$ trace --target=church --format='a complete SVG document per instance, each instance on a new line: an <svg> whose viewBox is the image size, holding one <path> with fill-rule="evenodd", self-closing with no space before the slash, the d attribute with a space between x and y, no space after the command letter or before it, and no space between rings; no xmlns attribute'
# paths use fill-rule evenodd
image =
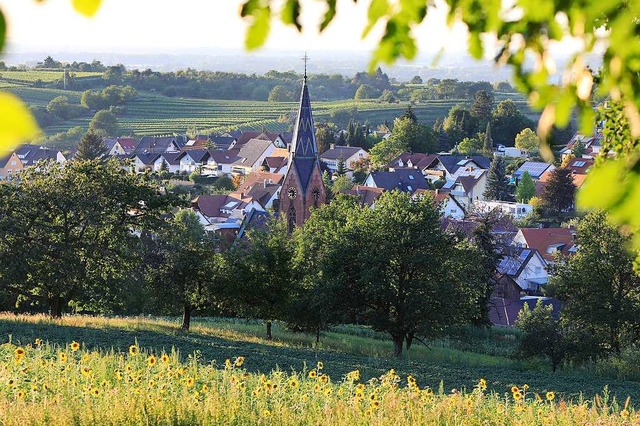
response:
<svg viewBox="0 0 640 426"><path fill-rule="evenodd" d="M310 211L312 207L316 208L327 202L326 190L323 183L315 137L315 129L307 84L306 70L303 81L301 98L292 140L289 149L289 165L287 173L284 179L280 196L280 213L287 221L289 231L293 230L295 226L302 226L310 216Z"/></svg>

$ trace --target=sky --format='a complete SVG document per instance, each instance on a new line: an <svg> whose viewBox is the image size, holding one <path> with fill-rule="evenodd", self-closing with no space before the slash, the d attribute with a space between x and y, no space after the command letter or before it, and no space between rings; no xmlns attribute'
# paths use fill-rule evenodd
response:
<svg viewBox="0 0 640 426"><path fill-rule="evenodd" d="M101 8L94 18L83 17L74 11L70 0L0 0L0 7L8 22L8 51L27 51L53 49L57 51L118 51L124 53L177 53L199 49L243 49L246 24L238 15L243 0L104 0ZM320 35L317 30L324 8L323 2L315 0L303 0L303 33L299 34L293 27L275 24L264 49L300 51L307 50L345 50L372 51L383 27L378 26L366 40L361 40L361 32L365 25L367 7L371 0L361 0L356 4L351 0L338 0L338 13L333 23ZM464 52L466 48L466 34L462 27L448 28L444 23L445 9L441 6L430 12L431 17L415 31L421 52L434 53L445 47L447 52Z"/></svg>

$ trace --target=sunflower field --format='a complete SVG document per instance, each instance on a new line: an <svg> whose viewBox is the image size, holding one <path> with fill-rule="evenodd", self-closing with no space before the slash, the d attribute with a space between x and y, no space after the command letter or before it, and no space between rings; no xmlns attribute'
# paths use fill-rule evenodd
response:
<svg viewBox="0 0 640 426"><path fill-rule="evenodd" d="M328 377L321 361L302 372L273 370L269 374L250 373L244 368L252 361L242 355L219 362L204 363L194 356L182 362L175 351L167 352L143 349L134 341L126 352L86 350L82 342L72 341L65 345L50 344L37 337L32 343L18 346L9 342L0 346L0 422L4 425L28 425L35 424L114 425L143 424L147 425L236 424L367 424L535 425L554 424L597 424L601 425L640 424L640 418L631 407L629 399L620 404L606 396L597 396L592 400L564 401L552 391L541 394L530 392L527 385L513 386L509 392L501 394L489 388L485 379L481 378L464 391L453 390L449 393L423 386L411 375L402 377L392 370L367 381L361 380L360 371L354 370L341 377Z"/></svg>

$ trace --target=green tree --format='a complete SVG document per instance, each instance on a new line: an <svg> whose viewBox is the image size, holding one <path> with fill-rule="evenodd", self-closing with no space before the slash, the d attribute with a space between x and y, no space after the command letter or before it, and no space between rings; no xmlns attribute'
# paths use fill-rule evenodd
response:
<svg viewBox="0 0 640 426"><path fill-rule="evenodd" d="M535 184L529 173L525 171L522 176L517 186L516 191L516 198L517 202L522 203L528 203L535 196L536 188Z"/></svg>
<svg viewBox="0 0 640 426"><path fill-rule="evenodd" d="M581 140L577 140L574 145L572 149L572 153L576 158L580 158L585 154L586 150L584 145Z"/></svg>
<svg viewBox="0 0 640 426"><path fill-rule="evenodd" d="M539 149L540 141L537 135L529 128L526 128L516 135L515 140L515 147L528 154L536 151Z"/></svg>
<svg viewBox="0 0 640 426"><path fill-rule="evenodd" d="M558 214L574 207L576 188L573 182L572 171L567 168L557 168L552 171L542 192L540 197L543 204L544 208L553 214Z"/></svg>
<svg viewBox="0 0 640 426"><path fill-rule="evenodd" d="M487 175L487 179L485 189L483 196L489 200L506 201L510 198L510 193L506 176L505 165L502 157L495 156L491 162Z"/></svg>
<svg viewBox="0 0 640 426"><path fill-rule="evenodd" d="M516 137L520 132L526 128L534 128L534 123L523 114L516 106L512 100L507 99L500 102L493 111L491 119L491 125L493 132L493 138L495 143L507 146L513 146Z"/></svg>
<svg viewBox="0 0 640 426"><path fill-rule="evenodd" d="M391 145L395 145L396 141L400 141L408 147L406 148L412 152L427 153L432 153L437 151L438 147L437 139L432 129L428 126L419 123L405 116L394 119L393 128L393 132L387 140L392 139Z"/></svg>
<svg viewBox="0 0 640 426"><path fill-rule="evenodd" d="M332 190L333 194L337 194L343 191L352 189L353 185L353 181L348 176L344 175L342 175L335 179L332 184Z"/></svg>
<svg viewBox="0 0 640 426"><path fill-rule="evenodd" d="M236 310L244 315L265 320L267 339L272 339L272 320L286 320L294 297L297 293L297 282L294 278L294 239L289 235L286 220L271 219L264 228L255 228L248 233L246 240L241 241L229 251L229 261L234 279L230 291L224 292L231 295L231 299Z"/></svg>
<svg viewBox="0 0 640 426"><path fill-rule="evenodd" d="M57 96L51 100L48 104L46 108L47 112L57 116L64 120L70 119L70 114L71 106L67 97L65 96Z"/></svg>
<svg viewBox="0 0 640 426"><path fill-rule="evenodd" d="M105 155L107 150L102 137L98 134L91 130L89 130L82 138L77 147L77 151L74 158L79 161L99 159Z"/></svg>
<svg viewBox="0 0 640 426"><path fill-rule="evenodd" d="M540 357L548 359L554 372L564 359L567 354L567 342L565 337L565 333L558 319L554 318L552 305L544 306L542 300L538 300L533 310L530 309L528 303L524 303L524 308L519 312L516 324L524 333L520 340L515 354L519 357Z"/></svg>
<svg viewBox="0 0 640 426"><path fill-rule="evenodd" d="M562 319L594 337L598 345L592 348L592 356L596 356L600 353L619 353L625 343L625 336L631 339L628 344L637 343L636 333L640 316L640 278L633 268L634 256L638 253L629 253L626 249L632 237L611 224L603 211L592 211L578 224L576 244L580 247L576 254L558 263L556 272L549 283L556 289L556 296L565 303L561 314Z"/></svg>
<svg viewBox="0 0 640 426"><path fill-rule="evenodd" d="M336 174L339 176L343 176L346 174L347 170L345 163L345 159L343 153L341 153L339 158L337 164Z"/></svg>
<svg viewBox="0 0 640 426"><path fill-rule="evenodd" d="M355 92L354 99L358 100L378 98L381 94L379 90L372 86L367 84L361 84Z"/></svg>
<svg viewBox="0 0 640 426"><path fill-rule="evenodd" d="M465 137L457 146L457 151L461 154L476 154L481 152L483 148L483 143L479 139L475 138L471 138Z"/></svg>
<svg viewBox="0 0 640 426"><path fill-rule="evenodd" d="M126 173L117 161L88 160L68 163L63 166L57 163L41 164L38 169L28 168L22 171L20 185L0 185L0 204L9 209L10 215L0 217L0 279L2 286L21 296L25 302L35 302L47 307L52 316L60 317L72 301L78 310L84 308L94 311L107 310L117 302L117 295L126 290L121 281L128 279L140 259L138 248L140 243L136 234L161 227L162 217L172 205L172 199L160 195L159 188L145 176Z"/></svg>
<svg viewBox="0 0 640 426"><path fill-rule="evenodd" d="M471 115L478 119L479 126L482 127L487 125L490 121L492 114L493 107L494 101L492 94L484 90L480 90L475 94L475 98L471 108Z"/></svg>
<svg viewBox="0 0 640 426"><path fill-rule="evenodd" d="M109 136L116 136L118 132L118 121L116 115L109 111L105 110L101 110L96 113L92 119L89 124L89 129L99 133L101 131L105 134Z"/></svg>
<svg viewBox="0 0 640 426"><path fill-rule="evenodd" d="M215 294L214 287L223 288L220 281L227 277L224 260L221 254L217 253L217 245L212 238L207 235L195 212L184 209L177 212L168 224L156 231L146 263L148 284L154 288L157 301L172 308L179 307L182 311L182 322L181 329L189 331L193 311L212 303Z"/></svg>
<svg viewBox="0 0 640 426"><path fill-rule="evenodd" d="M316 133L315 135L318 148L318 154L321 154L328 150L332 144L335 144L335 139L334 134L332 130L328 125L324 124L316 124Z"/></svg>
<svg viewBox="0 0 640 426"><path fill-rule="evenodd" d="M294 100L292 93L283 86L279 85L275 85L270 91L268 97L268 102L289 102Z"/></svg>
<svg viewBox="0 0 640 426"><path fill-rule="evenodd" d="M485 154L490 156L493 155L493 137L492 137L490 121L487 124L483 139L483 150Z"/></svg>
<svg viewBox="0 0 640 426"><path fill-rule="evenodd" d="M415 75L410 81L411 84L423 84L423 82L422 78L418 75Z"/></svg>
<svg viewBox="0 0 640 426"><path fill-rule="evenodd" d="M387 164L399 155L408 150L408 145L406 141L396 137L397 138L388 137L375 144L370 151L370 156L371 164L375 167L381 167Z"/></svg>

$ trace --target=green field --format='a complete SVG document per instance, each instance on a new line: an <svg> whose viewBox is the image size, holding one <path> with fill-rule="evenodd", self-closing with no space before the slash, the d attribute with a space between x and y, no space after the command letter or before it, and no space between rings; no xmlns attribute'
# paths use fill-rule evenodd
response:
<svg viewBox="0 0 640 426"><path fill-rule="evenodd" d="M147 93L140 93L138 97L124 106L124 110L119 115L119 123L122 133L134 134L138 136L177 133L183 133L190 128L214 131L245 130L256 130L265 129L276 132L286 132L290 126L285 118L296 113L297 102L276 103L264 101L240 101L185 98L173 98ZM82 92L78 91L33 87L32 83L37 79L52 81L58 78L60 73L49 71L15 71L1 73L0 89L15 93L30 106L45 106L54 98L62 95L68 97L71 104L79 104ZM391 122L396 117L402 115L407 107L406 103L389 104L376 101L365 101L344 100L340 101L313 101L314 115L317 122L332 121L332 114L339 110L349 114L357 121L368 122L374 127L386 121ZM446 116L450 108L465 101L459 100L436 100L417 104L412 107L419 120L432 125L438 117L442 119ZM75 126L87 127L91 118L89 113L87 116L58 123L44 128L45 134L50 135L66 131ZM520 95L498 93L495 99L511 98L521 108L531 115L524 99ZM79 78L96 78L100 73L77 73Z"/></svg>
<svg viewBox="0 0 640 426"><path fill-rule="evenodd" d="M1 80L19 83L21 82L28 83L32 83L39 80L45 83L56 81L63 77L63 70L57 71L29 70L25 71L0 71L0 76ZM74 74L76 79L93 78L98 78L102 76L102 72L90 72L70 71L70 74Z"/></svg>
<svg viewBox="0 0 640 426"><path fill-rule="evenodd" d="M220 364L227 358L242 355L248 359L245 366L248 371L265 373L277 368L283 371L306 371L320 360L325 363L327 373L333 377L340 377L357 368L365 381L393 368L401 375L412 374L422 385L437 389L443 381L445 391L468 387L482 378L486 379L491 390L503 394L513 386L529 385L532 392L556 391L565 398L578 399L581 394L588 398L602 392L605 386L620 399L629 396L636 401L640 398L640 382L594 376L581 369L570 369L552 373L546 365L522 362L508 357L514 346L513 331L495 329L484 332L467 333L458 339L432 342L429 347L417 344L401 359L391 358L392 344L386 336L360 326L342 326L322 335L320 346L315 348L313 336L294 334L274 325L274 341L263 340L264 326L256 321L216 319L197 319L190 333L179 332L177 321L138 318L126 319L110 319L87 317L68 317L55 321L42 316L28 317L5 315L0 317L0 334L3 340L25 345L39 337L52 344L63 345L74 340L83 343L88 350L109 351L126 351L132 342L137 341L141 348L156 352L178 350L183 359L196 354L202 362Z"/></svg>

